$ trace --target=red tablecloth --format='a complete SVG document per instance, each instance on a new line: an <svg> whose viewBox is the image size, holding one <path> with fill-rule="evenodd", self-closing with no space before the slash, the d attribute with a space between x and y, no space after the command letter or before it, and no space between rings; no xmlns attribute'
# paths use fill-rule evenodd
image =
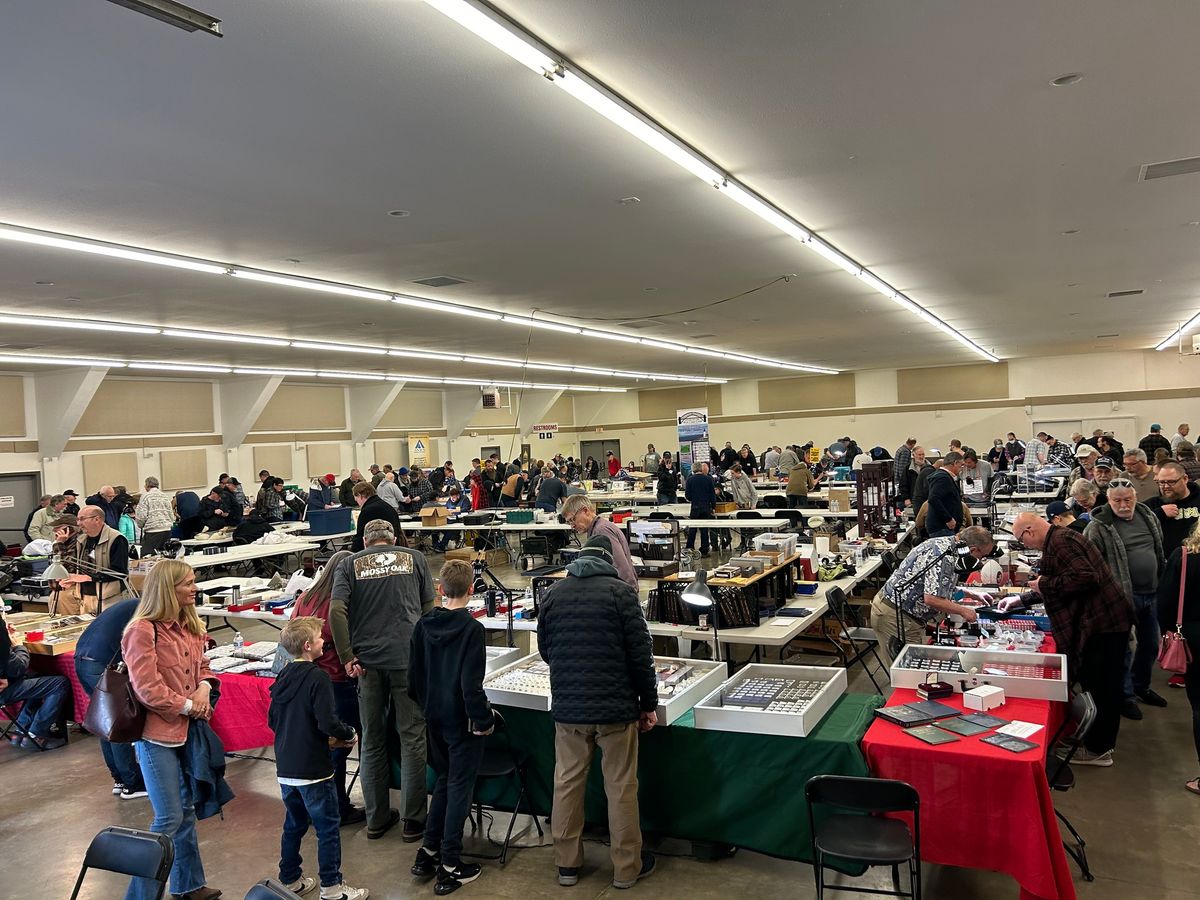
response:
<svg viewBox="0 0 1200 900"><path fill-rule="evenodd" d="M270 699L269 690L275 679L250 675L226 674L218 676L221 682L221 693L211 724L223 743L227 752L238 752L273 745L274 734L267 724L267 715ZM73 652L53 656L31 654L31 668L35 673L44 675L57 674L67 677L71 685L73 701L73 712L67 711L70 721L81 722L91 700L76 677Z"/></svg>
<svg viewBox="0 0 1200 900"><path fill-rule="evenodd" d="M1041 724L1045 727L1030 738L1041 746L1018 755L981 742L981 736L960 738L959 742L934 746L906 734L900 726L877 719L862 741L870 770L879 777L901 780L913 785L921 797L921 858L934 863L1009 873L1019 882L1022 900L1074 900L1075 892L1046 777L1045 766L1047 746L1062 721L1062 704L1013 698L992 712L1003 718ZM887 706L900 705L918 700L914 690L896 689ZM940 702L962 709L961 694Z"/></svg>

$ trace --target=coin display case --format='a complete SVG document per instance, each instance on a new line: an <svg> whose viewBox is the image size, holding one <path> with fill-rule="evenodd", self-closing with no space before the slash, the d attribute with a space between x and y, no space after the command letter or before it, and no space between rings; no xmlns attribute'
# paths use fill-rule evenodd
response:
<svg viewBox="0 0 1200 900"><path fill-rule="evenodd" d="M1066 655L1035 652L957 648L944 646L909 644L904 647L889 670L893 687L914 689L934 675L938 680L950 683L958 694L984 684L1003 688L1006 697L1050 700L1064 703L1070 698Z"/></svg>
<svg viewBox="0 0 1200 900"><path fill-rule="evenodd" d="M815 729L847 688L846 670L840 668L758 664L749 664L698 703L694 708L696 728L786 736L805 737Z"/></svg>

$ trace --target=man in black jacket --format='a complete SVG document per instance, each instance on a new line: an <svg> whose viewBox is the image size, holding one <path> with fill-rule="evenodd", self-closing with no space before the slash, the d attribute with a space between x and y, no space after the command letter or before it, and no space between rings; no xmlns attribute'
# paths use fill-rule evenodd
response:
<svg viewBox="0 0 1200 900"><path fill-rule="evenodd" d="M494 716L482 686L485 669L485 629L466 609L474 580L473 567L465 560L448 560L440 572L440 590L446 606L432 610L418 621L413 631L408 694L424 711L427 730L427 761L437 774L422 846L410 871L418 878L438 877L434 892L442 896L479 877L481 866L462 862L463 826L469 812L477 774L482 762L486 737L494 729Z"/></svg>
<svg viewBox="0 0 1200 900"><path fill-rule="evenodd" d="M66 746L66 738L51 736L51 728L59 721L60 711L70 688L67 679L60 675L26 678L30 655L23 646L13 645L11 625L0 619L0 705L23 703L22 709L16 723L33 737L24 739L14 738L12 742L26 749L34 749L51 750Z"/></svg>
<svg viewBox="0 0 1200 900"><path fill-rule="evenodd" d="M701 463L685 481L685 498L692 504L689 515L691 519L713 519L717 499L716 492L716 483L709 473L709 463ZM689 527L686 546L688 550L693 550L698 532L700 537L702 557L710 554L710 529Z"/></svg>
<svg viewBox="0 0 1200 900"><path fill-rule="evenodd" d="M1164 557L1169 558L1182 544L1184 539L1192 532L1200 518L1200 486L1188 480L1186 471L1180 463L1172 461L1161 465L1154 477L1161 496L1147 500L1146 505L1157 517L1162 530Z"/></svg>
<svg viewBox="0 0 1200 900"><path fill-rule="evenodd" d="M929 537L940 537L956 533L962 525L962 500L958 485L958 477L963 461L963 455L956 451L950 451L944 456L942 467L930 473L927 480L928 494L928 511L926 521L926 527Z"/></svg>
<svg viewBox="0 0 1200 900"><path fill-rule="evenodd" d="M364 530L370 521L381 519L388 521L392 527L400 546L405 546L397 511L376 494L375 487L368 481L361 481L355 485L352 492L354 499L360 507L355 536L351 548L354 553L364 550Z"/></svg>
<svg viewBox="0 0 1200 900"><path fill-rule="evenodd" d="M650 731L657 722L657 690L650 636L634 590L617 576L610 542L606 536L590 537L564 578L547 591L538 618L538 650L550 669L556 762L551 823L559 881L563 886L576 885L583 855L584 798L590 764L597 745L603 755L604 789L608 799L610 846L615 888L628 888L654 870L654 855L642 851L638 801L637 758L638 731Z"/></svg>

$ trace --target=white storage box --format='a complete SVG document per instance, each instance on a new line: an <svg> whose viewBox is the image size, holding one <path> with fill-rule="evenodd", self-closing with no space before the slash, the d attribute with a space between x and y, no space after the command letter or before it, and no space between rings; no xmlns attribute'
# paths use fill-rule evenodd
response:
<svg viewBox="0 0 1200 900"><path fill-rule="evenodd" d="M696 727L703 729L786 736L805 737L815 729L847 687L846 670L839 668L757 664L749 664L697 704L694 709ZM795 691L814 694L803 701L803 705L790 711L777 706L789 703L786 691L769 704L778 708L726 705L726 700L735 689L744 685L744 689L778 680L792 682Z"/></svg>
<svg viewBox="0 0 1200 900"><path fill-rule="evenodd" d="M522 650L518 648L499 647L487 646L485 650L485 674L489 674L501 668L522 658Z"/></svg>
<svg viewBox="0 0 1200 900"><path fill-rule="evenodd" d="M727 665L722 662L662 657L653 657L657 671L673 665L690 667L691 671L679 682L673 683L670 695L664 690L663 675L659 674L659 702L657 713L659 725L670 725L690 710L702 699L721 686L727 675Z"/></svg>
<svg viewBox="0 0 1200 900"><path fill-rule="evenodd" d="M488 699L495 705L520 707L544 711L548 711L551 706L549 667L538 654L534 653L503 666L485 676L483 686Z"/></svg>
<svg viewBox="0 0 1200 900"><path fill-rule="evenodd" d="M955 691L960 693L982 685L994 685L1003 689L1006 697L1049 700L1064 702L1070 697L1066 657L1060 654L999 650L965 650L956 647L907 644L889 670L893 687L916 689L932 671L954 686ZM966 654L967 668L978 669L975 674L967 674L960 661L960 654Z"/></svg>
<svg viewBox="0 0 1200 900"><path fill-rule="evenodd" d="M796 555L799 537L795 534L771 533L765 533L753 537L753 544L755 550L762 550L782 553L784 559Z"/></svg>
<svg viewBox="0 0 1200 900"><path fill-rule="evenodd" d="M968 690L963 693L963 702L964 708L983 712L1003 706L1005 702L1005 695L1003 689L994 685L985 685Z"/></svg>

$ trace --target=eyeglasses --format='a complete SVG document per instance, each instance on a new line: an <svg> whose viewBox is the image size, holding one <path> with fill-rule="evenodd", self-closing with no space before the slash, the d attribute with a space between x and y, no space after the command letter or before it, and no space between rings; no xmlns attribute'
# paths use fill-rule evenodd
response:
<svg viewBox="0 0 1200 900"><path fill-rule="evenodd" d="M1160 486L1169 486L1185 480L1186 476L1181 476L1174 479L1166 480L1160 480L1156 479L1154 483Z"/></svg>

